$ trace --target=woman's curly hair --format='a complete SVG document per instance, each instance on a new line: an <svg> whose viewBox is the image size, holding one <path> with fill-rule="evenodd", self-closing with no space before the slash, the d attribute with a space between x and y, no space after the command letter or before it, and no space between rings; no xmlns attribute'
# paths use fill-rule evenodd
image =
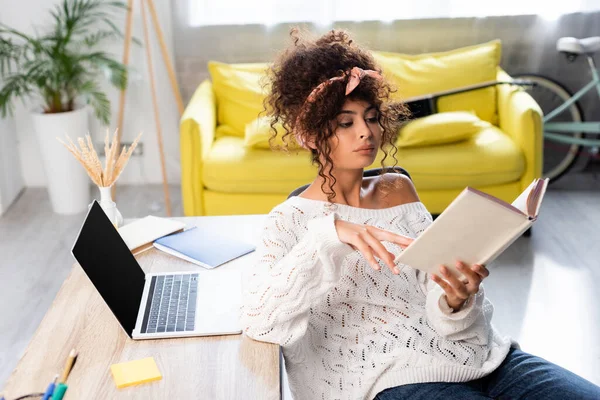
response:
<svg viewBox="0 0 600 400"><path fill-rule="evenodd" d="M395 91L391 85L383 79L363 78L359 85L347 96L345 94L348 72L354 67L381 72L372 55L366 50L355 44L345 31L333 30L316 39L310 38L306 33L302 33L296 28L292 28L290 35L294 45L282 52L268 70L266 84L270 89L264 103L265 109L270 118L272 132L270 140L271 147L275 148L274 141L277 135L276 125L281 124L285 130L282 139L285 151L293 141L293 132L302 132L304 138L314 141L316 150L311 149L313 163L318 166L318 173L323 179L322 189L330 201L336 196L333 187L336 181L331 172L333 167L329 140L335 133L335 119L347 99L365 101L376 108L382 130L381 150L385 153L381 165L390 155L393 159L393 167L398 163L395 157L397 151L394 142L399 125L407 115L405 107L401 104L392 102L390 96ZM330 79L345 74L347 79L332 82L311 101L306 101L310 93L320 84Z"/></svg>

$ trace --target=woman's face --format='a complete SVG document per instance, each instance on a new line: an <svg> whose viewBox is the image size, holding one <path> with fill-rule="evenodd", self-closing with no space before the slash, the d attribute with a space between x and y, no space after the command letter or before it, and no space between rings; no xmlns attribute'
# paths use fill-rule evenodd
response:
<svg viewBox="0 0 600 400"><path fill-rule="evenodd" d="M330 156L336 169L363 169L373 163L376 157L382 138L382 129L378 121L379 116L376 108L367 102L359 100L346 100L341 110L338 114L333 122L335 135L330 139L331 152Z"/></svg>

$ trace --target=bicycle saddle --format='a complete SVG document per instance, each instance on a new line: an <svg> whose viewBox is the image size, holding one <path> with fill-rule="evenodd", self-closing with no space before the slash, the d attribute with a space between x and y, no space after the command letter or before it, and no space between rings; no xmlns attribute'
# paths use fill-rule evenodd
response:
<svg viewBox="0 0 600 400"><path fill-rule="evenodd" d="M578 39L573 37L564 37L560 38L557 42L557 51L573 54L592 54L600 49L600 35L595 37L590 37L582 39Z"/></svg>

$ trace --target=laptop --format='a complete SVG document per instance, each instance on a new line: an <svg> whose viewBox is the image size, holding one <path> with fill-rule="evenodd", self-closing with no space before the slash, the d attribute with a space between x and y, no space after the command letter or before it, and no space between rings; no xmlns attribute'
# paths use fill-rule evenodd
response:
<svg viewBox="0 0 600 400"><path fill-rule="evenodd" d="M72 254L97 290L129 337L133 339L148 339L238 334L242 332L239 320L239 312L241 305L241 272L221 269L206 271L145 274L126 244L98 203L95 200L90 208L72 249Z"/></svg>

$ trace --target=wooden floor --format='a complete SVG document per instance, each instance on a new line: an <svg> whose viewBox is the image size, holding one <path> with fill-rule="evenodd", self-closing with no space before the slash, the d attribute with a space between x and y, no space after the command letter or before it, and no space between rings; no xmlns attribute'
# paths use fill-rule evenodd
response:
<svg viewBox="0 0 600 400"><path fill-rule="evenodd" d="M493 322L500 331L517 339L524 350L548 359L600 385L600 301L598 296L600 281L600 175L596 172L578 174L550 188L531 238L522 237L509 248L490 268L492 274L486 282L486 290L495 307ZM0 220L0 389L18 361L73 263L70 249L84 215L59 216L52 213L46 190L29 188ZM149 215L164 215L161 186L125 186L120 188L117 204L125 219ZM171 192L174 215L182 215L180 188L173 186Z"/></svg>

